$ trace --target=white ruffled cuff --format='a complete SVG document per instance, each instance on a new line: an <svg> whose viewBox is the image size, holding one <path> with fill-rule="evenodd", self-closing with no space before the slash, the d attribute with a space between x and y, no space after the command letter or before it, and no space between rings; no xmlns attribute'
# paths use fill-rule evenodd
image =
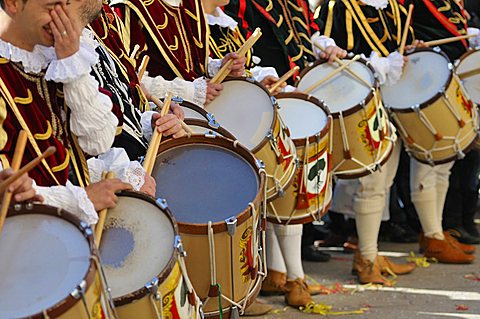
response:
<svg viewBox="0 0 480 319"><path fill-rule="evenodd" d="M385 9L388 5L388 0L363 0L363 2L367 5L371 6L378 10Z"/></svg>
<svg viewBox="0 0 480 319"><path fill-rule="evenodd" d="M293 86L289 85L287 85L283 88L283 92L287 93L294 92L298 89L297 88Z"/></svg>
<svg viewBox="0 0 480 319"><path fill-rule="evenodd" d="M219 71L222 65L222 59L212 59L210 56L208 59L208 65L207 67L208 71L207 71L209 76L212 77L216 75Z"/></svg>
<svg viewBox="0 0 480 319"><path fill-rule="evenodd" d="M115 172L115 177L118 178L124 182L131 184L134 189L138 191L143 185L145 181L145 171L138 161L130 161L125 150L121 148L111 148L109 151L95 158L90 158L87 162L89 170L91 183L93 183L101 181L102 172L107 171Z"/></svg>
<svg viewBox="0 0 480 319"><path fill-rule="evenodd" d="M479 47L480 47L480 30L477 28L470 27L466 30L468 31L468 35L475 35L475 37L468 39L470 48L475 49Z"/></svg>
<svg viewBox="0 0 480 319"><path fill-rule="evenodd" d="M322 52L315 44L316 43L321 46L321 47L326 48L330 46L336 46L335 42L332 38L322 35L317 31L316 33L312 35L311 40L312 46L317 60Z"/></svg>
<svg viewBox="0 0 480 319"><path fill-rule="evenodd" d="M170 81L165 80L163 77L159 76L155 77L156 78L149 77L147 73L142 77L142 83L150 94L159 97L164 97L167 91L171 91L175 96L179 96L185 100L192 102L202 107L206 98L206 81L203 87L205 87L203 96L198 95L197 90L196 80L192 82L184 80L180 78L175 78L174 80Z"/></svg>
<svg viewBox="0 0 480 319"><path fill-rule="evenodd" d="M58 60L53 60L48 67L45 76L46 80L52 80L59 83L70 83L82 76L90 73L92 68L99 60L99 56L96 52L94 47L90 44L81 42L79 51L72 55L66 58Z"/></svg>
<svg viewBox="0 0 480 319"><path fill-rule="evenodd" d="M396 51L391 53L388 57L384 58L379 56L376 52L372 52L370 59L370 63L377 73L380 85L385 85L389 86L395 84L400 78L402 74L404 62L402 55Z"/></svg>
<svg viewBox="0 0 480 319"><path fill-rule="evenodd" d="M193 100L192 98L191 102L203 108L206 100L207 90L207 83L206 79L202 77L203 78L198 78L193 81L194 91Z"/></svg>
<svg viewBox="0 0 480 319"><path fill-rule="evenodd" d="M93 204L88 197L86 192L83 188L73 185L68 180L65 186L40 187L35 184L33 186L37 194L42 196L44 200L43 204L49 205L61 208L73 214L85 222L91 225L97 223L98 219L98 216Z"/></svg>
<svg viewBox="0 0 480 319"><path fill-rule="evenodd" d="M265 77L270 76L279 77L277 71L272 67L266 67L256 66L252 68L251 67L250 71L252 74L252 76L256 81L261 82Z"/></svg>
<svg viewBox="0 0 480 319"><path fill-rule="evenodd" d="M154 111L147 111L141 114L141 123L144 135L144 137L148 140L146 141L150 141L153 133L152 122L151 124L153 114L157 112Z"/></svg>

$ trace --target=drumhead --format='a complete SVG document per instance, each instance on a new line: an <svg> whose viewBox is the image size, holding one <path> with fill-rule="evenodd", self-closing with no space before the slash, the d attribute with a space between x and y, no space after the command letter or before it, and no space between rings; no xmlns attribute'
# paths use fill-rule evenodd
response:
<svg viewBox="0 0 480 319"><path fill-rule="evenodd" d="M317 105L309 101L292 97L284 97L276 99L280 106L280 110L279 111L282 119L290 131L290 137L293 139L303 139L317 134L328 124L328 118L326 113Z"/></svg>
<svg viewBox="0 0 480 319"><path fill-rule="evenodd" d="M460 62L456 69L456 74L461 74L465 72L471 71L478 68L480 64L480 50L475 51L467 53L460 59ZM480 105L480 74L470 76L462 80L465 89L472 100L478 105Z"/></svg>
<svg viewBox="0 0 480 319"><path fill-rule="evenodd" d="M270 95L259 85L243 79L230 79L223 82L223 91L218 97L206 106L206 110L215 114L215 118L222 126L230 132L249 150L253 150L267 136L275 117L274 108Z"/></svg>
<svg viewBox="0 0 480 319"><path fill-rule="evenodd" d="M359 61L355 61L348 67L362 78L371 83L371 87L367 87L345 71L341 72L309 93L325 103L332 114L347 110L357 105L368 97L375 82L374 74L368 66L364 63ZM297 85L299 90L303 91L322 79L326 77L337 68L336 64L332 64L325 62L311 68L302 76Z"/></svg>
<svg viewBox="0 0 480 319"><path fill-rule="evenodd" d="M193 119L208 120L207 112L205 110L198 106L194 104L187 101L183 101L179 104L184 112L184 118L187 119Z"/></svg>
<svg viewBox="0 0 480 319"><path fill-rule="evenodd" d="M391 107L397 109L407 109L417 105L421 105L427 102L445 88L451 76L451 70L448 58L441 53L431 50L422 50L408 54L408 59L401 78L397 83L391 86L382 86L381 89L383 100L387 107Z"/></svg>
<svg viewBox="0 0 480 319"><path fill-rule="evenodd" d="M200 224L205 224L209 221L218 222L237 215L247 208L249 203L253 202L258 192L260 183L257 173L249 162L240 155L229 149L215 145L200 143L196 144L186 144L173 147L157 155L155 166L152 175L157 182L156 195L166 199L172 212L179 223Z"/></svg>
<svg viewBox="0 0 480 319"><path fill-rule="evenodd" d="M164 270L172 257L174 249L175 229L169 216L165 213L153 202L130 196L125 194L119 196L119 200L115 208L109 209L100 246L100 252L104 269L111 292L113 298L121 297L139 290Z"/></svg>
<svg viewBox="0 0 480 319"><path fill-rule="evenodd" d="M89 243L82 232L73 224L59 217L41 214L21 214L7 218L3 229L0 235L0 318L21 318L31 316L51 307L63 300L80 284L87 274L90 263L91 253Z"/></svg>

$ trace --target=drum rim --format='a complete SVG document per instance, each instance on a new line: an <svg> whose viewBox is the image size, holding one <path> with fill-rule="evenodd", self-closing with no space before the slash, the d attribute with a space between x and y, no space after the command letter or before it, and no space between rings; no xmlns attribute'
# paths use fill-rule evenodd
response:
<svg viewBox="0 0 480 319"><path fill-rule="evenodd" d="M378 92L380 86L377 78L375 75L376 73L370 62L363 58L359 58L356 62L362 63L372 72L373 76L374 82L372 86L368 95L364 98L363 103L359 103L348 109L344 110L340 112L334 112L330 111L330 115L334 118L339 118L340 114L347 116L355 113L360 110L371 101L374 97L374 92ZM303 69L300 74L296 81L294 86L298 88L298 86L301 80L307 73L311 71L316 67L322 64L328 63L328 60L321 59L314 62ZM352 60L354 56L348 57L348 56L341 60ZM328 108L328 105L321 100L319 101L323 102ZM376 90L372 90L373 87Z"/></svg>
<svg viewBox="0 0 480 319"><path fill-rule="evenodd" d="M251 84L255 85L263 90L270 98L272 106L273 112L274 110L273 118L272 122L270 126L270 131L274 131L276 125L279 120L278 109L278 104L275 97L271 94L266 87L252 77L238 77L228 76L222 83L236 81L247 82ZM269 141L268 136L268 132L261 141L253 148L249 151L254 154L261 150ZM206 107L208 110L208 105Z"/></svg>
<svg viewBox="0 0 480 319"><path fill-rule="evenodd" d="M157 153L157 157L163 152L178 146L197 144L207 144L225 148L238 154L245 160L252 165L253 168L258 168L256 159L253 153L236 140L234 141L221 136L216 136L211 138L200 135L191 135L193 136L176 139L171 139L161 143ZM208 222L201 224L185 223L177 221L178 227L181 233L196 235L205 235L208 231ZM260 207L260 203L262 200L266 179L264 171L260 172L261 168L255 171L258 178L258 188L256 196L251 202L256 207ZM248 204L243 210L235 216L237 220L237 226L241 225L251 217L251 208ZM227 232L227 226L224 220L222 221L212 222L212 229L214 233ZM260 215L260 210L257 214Z"/></svg>
<svg viewBox="0 0 480 319"><path fill-rule="evenodd" d="M172 225L175 237L179 236L179 232L177 223L174 217L168 207L162 208L153 197L150 196L141 192L130 190L127 190L117 193L117 197L132 197L137 199L144 200L158 207L162 212L166 214L170 221ZM151 292L146 288L147 282L143 287L137 290L122 296L113 299L115 306L120 306L124 305L129 304L136 300L141 299ZM157 278L160 283L164 282L170 274L174 267L177 261L179 255L177 247L174 247L168 263L158 274L155 278ZM107 280L108 283L108 277Z"/></svg>
<svg viewBox="0 0 480 319"><path fill-rule="evenodd" d="M463 60L469 56L474 54L476 53L480 53L480 49L468 49L465 53L460 56L456 61L455 70L460 64L461 66L462 60Z"/></svg>
<svg viewBox="0 0 480 319"><path fill-rule="evenodd" d="M325 215L328 211L333 201L333 195L332 195L322 211L318 210L312 213L305 216L298 218L294 219L292 218L287 224L286 220L281 219L282 223L279 223L277 219L274 217L267 216L267 220L272 223L282 225L290 225L303 224L318 220ZM312 217L312 214L315 215L319 215L320 218L316 218Z"/></svg>
<svg viewBox="0 0 480 319"><path fill-rule="evenodd" d="M200 126L213 132L219 133L222 136L232 140L236 140L236 139L233 134L224 128L220 126L215 128L209 125L208 121L190 118L186 118L184 121L187 125L191 125ZM200 133L198 134L194 134L197 135L205 135Z"/></svg>
<svg viewBox="0 0 480 319"><path fill-rule="evenodd" d="M91 227L71 213L61 208L55 207L48 205L33 203L15 203L9 207L7 217L10 217L29 214L36 214L54 216L64 220L70 223L82 232L89 246L91 257L94 256L100 260L99 253L94 242L93 231ZM59 316L65 313L81 300L72 296L73 289L70 293L57 303L50 307L25 318L34 319L43 319L45 313L50 316L55 317ZM95 264L93 258L90 258L88 269L86 274L84 274L82 282L86 282L85 292L89 290L95 280L96 275L99 270Z"/></svg>
<svg viewBox="0 0 480 319"><path fill-rule="evenodd" d="M409 56L416 53L421 52L433 52L440 55L444 57L450 66L450 73L447 80L440 90L434 95L426 101L417 105L419 109L423 109L429 106L439 99L445 92L453 81L454 70L453 65L448 58L446 54L437 47L433 48L418 48L412 51L405 53L405 56ZM385 107L393 112L398 113L410 113L415 112L413 105L407 108L397 108L389 105L382 99L382 101ZM380 87L380 93L382 90Z"/></svg>
<svg viewBox="0 0 480 319"><path fill-rule="evenodd" d="M315 134L308 137L309 143L314 143L328 134L330 130L332 121L330 117L331 115L329 110L327 106L321 101L314 96L299 92L290 92L288 93L280 93L276 95L277 100L289 98L298 99L313 103L321 109L327 114L327 123L323 129ZM295 147L302 147L306 145L306 138L297 139L291 138L294 143ZM290 128L286 127L290 130Z"/></svg>
<svg viewBox="0 0 480 319"><path fill-rule="evenodd" d="M185 107L191 109L200 114L208 121L208 114L211 114L208 112L203 108L197 105L196 104L186 100L184 100L178 104L183 107ZM187 118L186 116L185 120L190 119L194 119L192 118Z"/></svg>

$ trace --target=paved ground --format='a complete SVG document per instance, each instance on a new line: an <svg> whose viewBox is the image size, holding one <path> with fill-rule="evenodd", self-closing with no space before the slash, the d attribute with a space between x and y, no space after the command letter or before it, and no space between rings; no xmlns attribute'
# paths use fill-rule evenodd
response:
<svg viewBox="0 0 480 319"><path fill-rule="evenodd" d="M324 303L332 306L332 311L348 311L368 308L364 314L336 315L326 315L327 318L389 319L430 318L453 318L480 319L480 281L464 278L473 275L480 277L480 260L470 265L456 265L434 264L427 268L416 269L412 274L397 278L397 284L393 288L388 288L381 291L372 291L356 286L355 278L350 273L353 255L340 252L333 252L331 261L326 263L318 263L304 262L305 272L315 280L326 286L338 283L355 290L345 293L315 296L314 300L318 303ZM261 297L275 306L275 312L259 318L277 319L308 318L321 315L306 314L292 308L285 308L282 297ZM380 243L380 251L403 252L417 251L419 245L405 244ZM397 258L393 260L401 260L405 258ZM479 252L476 259L480 258Z"/></svg>

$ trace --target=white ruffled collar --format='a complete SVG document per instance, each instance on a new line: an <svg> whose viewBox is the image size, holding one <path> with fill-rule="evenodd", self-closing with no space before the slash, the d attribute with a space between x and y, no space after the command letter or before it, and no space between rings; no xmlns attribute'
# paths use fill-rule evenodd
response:
<svg viewBox="0 0 480 319"><path fill-rule="evenodd" d="M362 2L363 2L367 5L374 7L378 10L380 9L384 9L388 6L389 2L388 0L362 0Z"/></svg>
<svg viewBox="0 0 480 319"><path fill-rule="evenodd" d="M29 51L19 48L15 46L10 43L0 39L0 56L9 60L17 63L21 63L25 72L30 73L40 73L42 70L46 69L50 62L55 58L55 54L50 51L48 47L37 45L34 47L33 51Z"/></svg>
<svg viewBox="0 0 480 319"><path fill-rule="evenodd" d="M232 18L226 14L218 7L217 7L213 15L209 14L206 14L207 20L209 25L218 25L221 27L227 27L234 31L238 23Z"/></svg>

